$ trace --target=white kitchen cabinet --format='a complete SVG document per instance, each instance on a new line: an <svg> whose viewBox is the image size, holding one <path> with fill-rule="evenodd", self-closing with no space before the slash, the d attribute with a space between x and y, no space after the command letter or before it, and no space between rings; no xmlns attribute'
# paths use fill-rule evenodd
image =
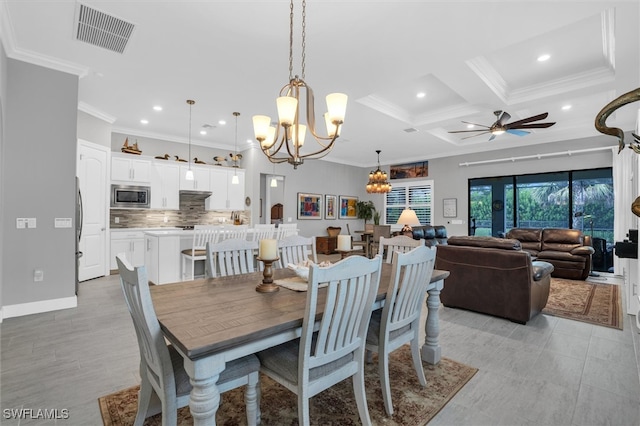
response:
<svg viewBox="0 0 640 426"><path fill-rule="evenodd" d="M151 160L135 156L131 154L123 154L113 153L111 156L111 181L134 183L149 183L151 180Z"/></svg>
<svg viewBox="0 0 640 426"><path fill-rule="evenodd" d="M212 168L210 175L211 179L210 184L212 195L204 201L207 210L244 210L245 190L245 170L234 168ZM239 184L232 184L233 175L238 175Z"/></svg>
<svg viewBox="0 0 640 426"><path fill-rule="evenodd" d="M190 166L182 164L184 165L180 165L180 190L210 191L210 166L199 166L192 164L191 169L194 174L194 180L192 181L186 180L186 173Z"/></svg>
<svg viewBox="0 0 640 426"><path fill-rule="evenodd" d="M150 209L175 210L179 210L180 165L164 161L154 161L151 173L151 200Z"/></svg>
<svg viewBox="0 0 640 426"><path fill-rule="evenodd" d="M181 239L179 235L166 235L160 236L147 234L145 237L145 246L146 250L145 257L146 267L149 281L157 285L174 282L181 281L180 272L180 241Z"/></svg>
<svg viewBox="0 0 640 426"><path fill-rule="evenodd" d="M140 230L111 230L110 259L110 270L117 270L116 255L120 253L124 253L127 259L134 267L144 265L145 259L145 253L144 232Z"/></svg>

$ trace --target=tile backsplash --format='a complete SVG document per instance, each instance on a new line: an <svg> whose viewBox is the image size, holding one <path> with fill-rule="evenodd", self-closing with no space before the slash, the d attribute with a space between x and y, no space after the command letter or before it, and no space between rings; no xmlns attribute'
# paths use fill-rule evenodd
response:
<svg viewBox="0 0 640 426"><path fill-rule="evenodd" d="M110 226L112 229L123 228L145 228L185 226L201 224L233 224L232 214L238 214L243 224L251 225L250 211L206 211L204 199L201 195L192 195L182 194L180 197L180 210L123 209L110 209Z"/></svg>

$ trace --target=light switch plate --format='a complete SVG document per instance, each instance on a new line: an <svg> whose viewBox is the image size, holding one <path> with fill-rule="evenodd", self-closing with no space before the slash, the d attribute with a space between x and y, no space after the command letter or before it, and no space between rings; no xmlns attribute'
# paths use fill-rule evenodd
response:
<svg viewBox="0 0 640 426"><path fill-rule="evenodd" d="M17 218L16 221L16 228L19 229L25 229L27 224L27 220L24 218Z"/></svg>
<svg viewBox="0 0 640 426"><path fill-rule="evenodd" d="M54 227L57 228L71 228L72 226L72 219L70 218L55 218L54 221Z"/></svg>
<svg viewBox="0 0 640 426"><path fill-rule="evenodd" d="M36 228L36 218L27 218L27 227L30 228Z"/></svg>

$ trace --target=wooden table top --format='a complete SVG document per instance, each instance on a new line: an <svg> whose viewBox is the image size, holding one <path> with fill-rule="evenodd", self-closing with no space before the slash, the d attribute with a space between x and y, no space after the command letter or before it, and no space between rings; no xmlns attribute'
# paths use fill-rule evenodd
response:
<svg viewBox="0 0 640 426"><path fill-rule="evenodd" d="M201 279L170 284L151 286L151 294L155 310L163 331L177 347L191 359L196 359L276 334L301 327L306 305L307 292L297 292L283 288L273 293L258 293L254 288L262 281L262 272L209 279ZM381 301L385 297L392 269L390 264L383 263L382 273L377 299ZM274 269L274 280L295 276L290 269ZM444 279L450 275L448 271L434 270L431 283ZM325 289L320 289L318 297L319 306L324 306ZM322 307L317 314L322 315Z"/></svg>

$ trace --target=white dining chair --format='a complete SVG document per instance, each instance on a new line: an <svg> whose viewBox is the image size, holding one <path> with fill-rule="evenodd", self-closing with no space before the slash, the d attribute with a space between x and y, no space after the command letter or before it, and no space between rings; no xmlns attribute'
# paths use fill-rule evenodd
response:
<svg viewBox="0 0 640 426"><path fill-rule="evenodd" d="M247 239L248 225L221 225L219 235L217 242L228 239Z"/></svg>
<svg viewBox="0 0 640 426"><path fill-rule="evenodd" d="M208 244L206 250L206 277L211 278L218 276L225 276L251 273L255 271L255 264L254 253L258 248L258 242L242 239L226 239L214 244Z"/></svg>
<svg viewBox="0 0 640 426"><path fill-rule="evenodd" d="M293 235L297 235L298 232L297 227L297 223L287 223L285 224L279 224L277 228L276 235L276 239L280 240L283 239L288 236Z"/></svg>
<svg viewBox="0 0 640 426"><path fill-rule="evenodd" d="M433 272L436 254L436 247L430 248L423 246L419 246L406 253L394 252L393 269L383 308L373 312L371 318L366 340L367 356L372 352L378 353L378 367L385 409L389 416L393 415L393 407L391 398L389 368L389 354L410 341L414 367L420 383L425 388L426 382L421 357L419 339L421 310L424 305L426 293Z"/></svg>
<svg viewBox="0 0 640 426"><path fill-rule="evenodd" d="M181 251L181 274L182 280L195 279L195 261L204 261L206 258L206 242L216 242L220 226L206 225L194 225L192 246L189 248ZM186 268L190 265L190 269Z"/></svg>
<svg viewBox="0 0 640 426"><path fill-rule="evenodd" d="M298 235L292 235L278 241L279 258L278 267L286 267L290 264L298 264L308 260L318 264L316 248L316 239L313 237L305 237Z"/></svg>
<svg viewBox="0 0 640 426"><path fill-rule="evenodd" d="M298 403L298 420L301 425L309 425L309 398L345 379L351 377L360 419L363 425L371 425L364 388L364 345L372 308L378 289L382 264L380 256L370 259L360 256L351 256L329 267L311 266L304 319L300 338L262 351L257 354L261 362L261 371L297 395ZM327 282L322 318L316 323L316 315L318 299L318 285Z"/></svg>
<svg viewBox="0 0 640 426"><path fill-rule="evenodd" d="M388 238L380 237L379 242L379 248L378 253L384 258L386 263L392 263L393 256L394 252L405 253L419 246L425 246L425 239L416 240L410 237L403 235L399 235L394 237Z"/></svg>
<svg viewBox="0 0 640 426"><path fill-rule="evenodd" d="M135 426L141 426L147 417L162 412L162 426L177 425L177 409L188 405L190 393L192 388L189 377L185 371L183 358L172 345L167 345L153 307L145 266L133 268L126 259L122 252L116 256L122 289L127 306L132 318L140 353L140 371L141 381L138 399L138 409L134 423ZM220 375L217 383L220 393L246 385L245 398L247 421L249 425L260 424L259 396L259 359L254 355L249 355L226 363L225 369ZM156 404L160 399L160 407ZM154 393L158 398L153 399Z"/></svg>
<svg viewBox="0 0 640 426"><path fill-rule="evenodd" d="M255 224L253 228L253 235L252 237L253 241L259 241L263 239L274 239L275 237L276 229L275 224Z"/></svg>

